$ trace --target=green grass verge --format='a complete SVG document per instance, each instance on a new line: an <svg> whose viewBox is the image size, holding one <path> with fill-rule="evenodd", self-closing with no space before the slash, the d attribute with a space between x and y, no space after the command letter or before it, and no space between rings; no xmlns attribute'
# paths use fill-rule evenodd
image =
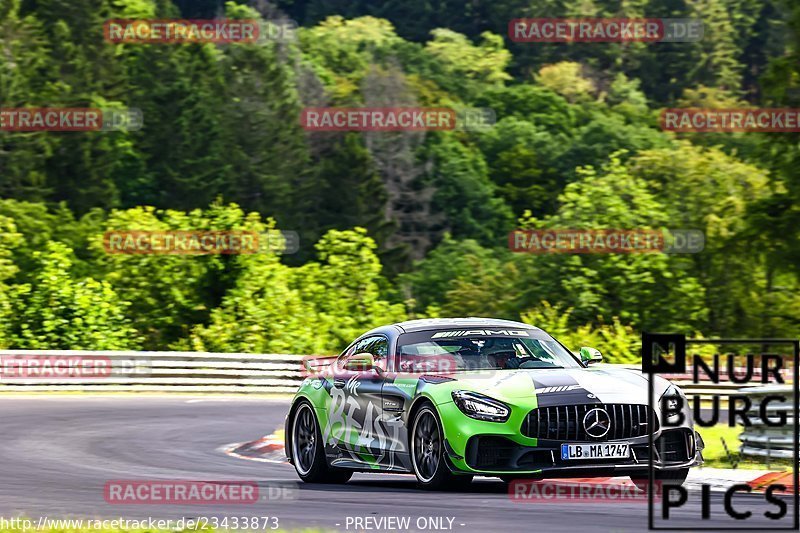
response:
<svg viewBox="0 0 800 533"><path fill-rule="evenodd" d="M738 451L740 444L738 437L743 429L740 427L730 427L723 424L719 424L711 427L704 427L696 426L695 428L702 438L705 444L705 448L703 452L703 456L706 462L705 466L724 468L732 468L731 460L725 450L724 441L732 457L734 462L739 459Z"/></svg>
<svg viewBox="0 0 800 533"><path fill-rule="evenodd" d="M703 455L705 462L704 466L716 468L729 468L778 471L792 469L789 461L771 460L768 468L766 461L741 457L739 453L740 443L739 436L743 428L739 426L733 427L723 424L709 427L694 426L702 437L705 444ZM727 452L724 448L727 444Z"/></svg>

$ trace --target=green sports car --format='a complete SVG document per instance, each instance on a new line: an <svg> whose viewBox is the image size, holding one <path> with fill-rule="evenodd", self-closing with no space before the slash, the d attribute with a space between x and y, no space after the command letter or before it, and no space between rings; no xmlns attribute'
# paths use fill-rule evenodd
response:
<svg viewBox="0 0 800 533"><path fill-rule="evenodd" d="M679 388L657 376L654 385L655 410L648 405L648 381L642 372L602 365L599 351L583 347L576 356L543 330L518 322L477 318L416 320L381 327L363 334L321 371L308 374L294 398L286 422L286 453L301 479L307 482L346 482L354 472L382 472L413 473L423 488L444 488L469 483L474 475L499 477L505 481L521 478L630 476L639 487L646 488L651 458L655 469L654 479L683 483L690 467L702 463L702 440L694 430L691 412Z"/></svg>

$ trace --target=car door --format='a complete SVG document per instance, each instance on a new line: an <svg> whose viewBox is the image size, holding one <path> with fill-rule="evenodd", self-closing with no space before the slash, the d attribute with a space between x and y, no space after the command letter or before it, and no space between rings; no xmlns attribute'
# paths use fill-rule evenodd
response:
<svg viewBox="0 0 800 533"><path fill-rule="evenodd" d="M340 459L335 464L361 463L376 468L383 459L384 435L381 419L382 415L382 387L388 359L388 339L381 335L375 335L360 340L337 361L331 394L329 410L329 416L333 429L333 437L340 452ZM375 368L370 370L353 370L345 368L348 360L364 353L372 354Z"/></svg>

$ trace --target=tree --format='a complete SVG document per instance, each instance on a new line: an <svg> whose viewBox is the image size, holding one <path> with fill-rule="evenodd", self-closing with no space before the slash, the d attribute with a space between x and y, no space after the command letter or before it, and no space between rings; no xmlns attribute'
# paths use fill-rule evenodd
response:
<svg viewBox="0 0 800 533"><path fill-rule="evenodd" d="M13 318L13 297L9 283L19 270L13 259L15 250L20 246L24 236L17 232L13 219L0 215L0 348L8 348L12 342L11 322Z"/></svg>
<svg viewBox="0 0 800 533"><path fill-rule="evenodd" d="M227 292L236 282L240 274L239 263L228 256L212 255L184 255L107 253L103 246L103 233L109 231L253 231L260 233L270 229L270 225L264 223L257 213L246 214L235 204L214 203L205 210L196 209L187 213L175 210L157 210L151 206L111 212L104 224L103 231L93 234L90 245L95 255L95 267L118 294L131 303L131 314L134 325L144 339L146 349L162 349L187 336L193 325L207 322L212 309L218 306Z"/></svg>
<svg viewBox="0 0 800 533"><path fill-rule="evenodd" d="M555 200L564 183L565 175L561 168L562 164L561 159L568 145L564 141L564 136L552 133L534 122L513 117L502 118L491 130L480 136L478 142L485 156L491 180L496 185L498 192L512 208L517 217L527 209L539 215L552 212L555 207ZM568 164L575 164L575 160L570 160Z"/></svg>
<svg viewBox="0 0 800 533"><path fill-rule="evenodd" d="M698 279L706 289L705 296L709 317L709 324L704 330L730 335L757 327L758 319L750 313L759 308L762 291L766 290L763 268L752 253L752 245L744 235L748 228L747 213L751 206L767 197L770 191L767 173L763 170L738 160L716 149L703 149L682 141L673 149L644 150L631 161L630 170L634 175L652 183L669 213L671 227L702 230L705 236L705 250L699 254L692 254L691 259Z"/></svg>
<svg viewBox="0 0 800 533"><path fill-rule="evenodd" d="M596 88L593 82L582 75L582 68L579 63L566 61L551 65L547 65L541 68L535 78L537 83L563 96L568 100L573 102L586 99L592 96L595 92Z"/></svg>
<svg viewBox="0 0 800 533"><path fill-rule="evenodd" d="M405 300L412 312L423 315L438 314L440 309L447 304L447 293L455 288L457 281L473 279L475 264L485 265L488 270L496 270L509 258L494 249L484 246L472 239L456 240L447 233L441 243L429 253L424 260L416 262L413 270L398 277L398 282ZM475 302L476 307L483 302Z"/></svg>
<svg viewBox="0 0 800 533"><path fill-rule="evenodd" d="M435 191L431 200L433 213L444 213L443 226L457 239L474 239L487 246L491 246L503 237L513 226L513 214L507 203L501 198L502 188L498 188L490 178L487 166L481 153L476 147L460 142L452 132L437 132L428 134L420 152L419 158L425 162L422 182L428 185Z"/></svg>
<svg viewBox="0 0 800 533"><path fill-rule="evenodd" d="M109 283L91 278L81 279L72 278L70 274L72 251L63 244L51 241L44 252L35 252L35 256L40 262L32 284L15 285L11 290L13 314L11 320L10 346L14 348L28 349L112 350L135 349L139 348L139 339L126 314L129 304L118 296Z"/></svg>
<svg viewBox="0 0 800 533"><path fill-rule="evenodd" d="M688 74L689 79L698 80L700 84L717 87L731 91L740 91L741 83L742 66L738 59L741 49L735 41L735 33L730 15L726 8L726 3L720 0L701 0L692 3L696 16L702 20L704 28L703 37L699 44L701 49L699 60Z"/></svg>
<svg viewBox="0 0 800 533"><path fill-rule="evenodd" d="M405 312L402 305L389 302L382 297L382 287L386 284L381 275L381 264L376 253L376 245L363 227L345 231L331 230L315 245L319 262L308 263L299 268L295 286L302 291L303 299L313 305L316 313L314 319L316 324L331 335L329 350L338 351L358 335L371 328L404 319Z"/></svg>
<svg viewBox="0 0 800 533"><path fill-rule="evenodd" d="M404 315L401 305L391 304L380 297L380 264L375 253L375 244L360 227L352 231L330 230L316 246L320 262L312 262L295 269L280 264L276 256L269 254L238 258L243 265L242 273L236 285L225 297L220 307L212 311L211 320L208 326L199 325L193 330L190 342L192 349L271 353L333 354L339 352L354 338L372 327L400 320Z"/></svg>
<svg viewBox="0 0 800 533"><path fill-rule="evenodd" d="M52 65L48 52L48 44L42 26L35 17L22 15L20 11L20 0L8 0L0 5L0 108L12 108L43 104L52 94L52 89L45 81L41 73L48 72ZM51 191L48 186L45 164L48 155L51 151L51 143L43 133L20 133L0 131L0 195L36 201L46 198Z"/></svg>
<svg viewBox="0 0 800 533"><path fill-rule="evenodd" d="M548 301L543 301L540 306L522 314L521 321L542 328L571 350L577 352L581 346L588 346L596 348L602 353L604 362L615 364L629 364L641 362L641 334L631 326L621 323L617 317L613 317L610 323L605 323L600 316L597 321L574 327L572 318L573 308L564 309L559 306L552 306Z"/></svg>
<svg viewBox="0 0 800 533"><path fill-rule="evenodd" d="M241 264L241 275L237 279L236 285L226 294L220 306L212 310L208 325L199 324L194 327L188 342L181 341L175 344L175 348L188 348L201 351L230 352L315 354L326 353L332 349L329 337L316 321L313 307L292 284L295 273L292 268L282 265L275 254L266 253L251 257L240 257L235 260Z"/></svg>
<svg viewBox="0 0 800 533"><path fill-rule="evenodd" d="M500 85L512 77L505 72L512 56L504 47L503 39L498 35L488 32L481 33L481 41L479 45L473 45L466 36L451 30L441 28L431 31L433 39L427 42L424 50L444 65L444 69L452 80L458 80L461 84L473 82L477 82L476 87L484 88L495 85ZM452 91L458 93L462 91Z"/></svg>
<svg viewBox="0 0 800 533"><path fill-rule="evenodd" d="M351 20L347 20L340 16L330 16L314 28L302 29L298 33L304 55L311 61L318 76L325 81L335 100L351 103L363 79L368 73L377 55L400 44L402 40L396 34L393 25L387 21L370 17L361 17Z"/></svg>
<svg viewBox="0 0 800 533"><path fill-rule="evenodd" d="M229 174L224 177L224 185L215 194L223 194L227 200L235 202L247 210L253 210L276 217L280 223L287 225L298 222L291 206L294 192L311 172L309 147L298 118L302 105L298 91L294 64L301 55L293 43L268 42L227 47L219 62L219 68L225 78L224 91L225 111L221 114L224 149L230 168ZM258 12L248 7L230 5L226 16L238 19L259 19Z"/></svg>
<svg viewBox="0 0 800 533"><path fill-rule="evenodd" d="M681 256L655 253L607 254L552 254L524 256L520 265L521 279L531 280L526 287L523 305L528 308L534 307L544 300L556 302L574 310L574 326L595 321L599 318L618 317L624 323L634 324L643 329L698 329L704 322L706 311L703 287L692 274L689 263ZM648 181L633 174L624 165L620 154L613 154L603 168L585 167L578 170L578 180L567 185L559 198L560 206L556 214L540 219L522 217L522 227L544 229L661 229L672 223L667 205L661 202Z"/></svg>

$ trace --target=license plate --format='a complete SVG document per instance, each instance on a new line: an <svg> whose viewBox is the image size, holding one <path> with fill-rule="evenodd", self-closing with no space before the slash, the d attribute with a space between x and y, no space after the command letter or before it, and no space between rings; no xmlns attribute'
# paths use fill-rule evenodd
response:
<svg viewBox="0 0 800 533"><path fill-rule="evenodd" d="M630 455L628 443L598 443L596 444L561 444L561 456L562 460L608 459L617 459L615 458L627 459Z"/></svg>

